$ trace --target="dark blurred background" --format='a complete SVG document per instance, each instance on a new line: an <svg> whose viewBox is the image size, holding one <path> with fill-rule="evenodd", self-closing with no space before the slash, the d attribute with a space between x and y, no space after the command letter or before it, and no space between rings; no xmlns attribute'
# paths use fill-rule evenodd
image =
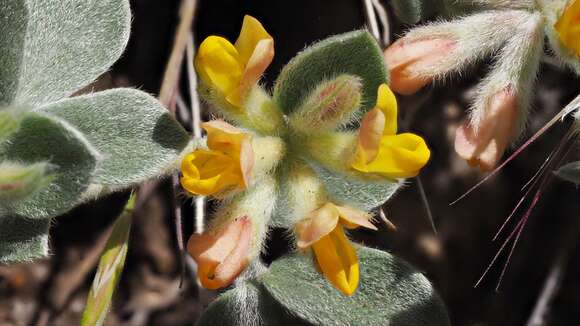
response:
<svg viewBox="0 0 580 326"><path fill-rule="evenodd" d="M519 241L499 290L494 291L508 254L500 255L497 264L478 288L474 285L524 211L517 212L505 235L494 243L491 238L523 195L521 189L560 141L570 122L559 123L494 177L456 205L448 204L485 176L456 156L452 146L456 127L465 115L472 89L487 70L488 62L474 68L460 78L425 90L416 95L399 98L403 125L426 138L433 152L430 163L421 176L437 229L437 234L432 230L416 181L412 179L384 208L388 218L397 226L397 232L380 225L379 232L361 231L354 237L368 245L389 251L411 262L431 280L447 305L453 325L526 325L550 270L561 265L561 286L551 304L545 325L580 325L580 282L575 278L580 272L580 248L576 240L580 234L578 190L571 184L554 179L542 195ZM52 257L39 262L8 267L0 266L0 325L78 325L106 231L120 211L128 194L119 193L84 205L55 220L51 235ZM216 294L196 287L191 273L186 273L183 286L179 288L181 271L176 241L170 181L165 181L134 220L126 267L106 325L192 325ZM275 39L276 56L265 77L269 87L285 63L308 44L331 35L365 27L363 1L353 0L235 1L199 0L194 30L196 42L213 33L233 40L237 37L244 13L259 19ZM154 94L158 92L178 21L179 1L133 0L133 27L129 46L120 61L88 89L92 90L123 86L135 87ZM534 109L526 136L539 128L580 92L580 78L553 65L548 61L541 67L534 99ZM286 240L278 229L269 241L271 250L263 259L270 261L287 251ZM193 231L192 201L181 197L185 216L183 232L187 238ZM408 28L392 15L387 3L393 39ZM182 79L184 97L188 102L185 70Z"/></svg>

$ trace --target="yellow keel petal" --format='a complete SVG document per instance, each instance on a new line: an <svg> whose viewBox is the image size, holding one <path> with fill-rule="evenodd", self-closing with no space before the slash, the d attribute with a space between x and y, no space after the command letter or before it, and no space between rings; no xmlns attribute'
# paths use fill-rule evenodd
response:
<svg viewBox="0 0 580 326"><path fill-rule="evenodd" d="M338 226L329 235L325 236L312 245L317 263L324 276L339 290L345 295L350 296L354 294L358 286L359 280L359 267L356 252L344 234L342 227Z"/></svg>

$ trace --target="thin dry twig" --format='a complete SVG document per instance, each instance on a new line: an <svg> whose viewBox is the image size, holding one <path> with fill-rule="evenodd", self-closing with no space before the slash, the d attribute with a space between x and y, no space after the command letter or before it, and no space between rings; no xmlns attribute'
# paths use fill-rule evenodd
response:
<svg viewBox="0 0 580 326"><path fill-rule="evenodd" d="M369 30L373 36L378 42L382 43L378 25L377 19L372 1L373 0L363 0L363 4L365 11L365 15Z"/></svg>
<svg viewBox="0 0 580 326"><path fill-rule="evenodd" d="M160 102L167 107L169 111L173 114L175 113L175 106L171 105L179 82L179 76L188 38L190 32L195 11L198 2L194 0L183 0L180 12L180 20L176 34L171 54L168 62L166 68L159 96Z"/></svg>
<svg viewBox="0 0 580 326"><path fill-rule="evenodd" d="M566 227L568 233L561 239L562 247L554 263L549 272L531 315L527 322L526 326L540 326L547 325L546 321L550 310L550 305L560 289L564 274L565 269L568 263L571 254L578 242L578 233L580 230L580 222L576 219L575 219L572 227Z"/></svg>
<svg viewBox="0 0 580 326"><path fill-rule="evenodd" d="M435 235L437 235L437 231L434 219L429 201L427 196L421 179L420 176L415 177L418 186L419 192L427 214L430 224L431 227Z"/></svg>
<svg viewBox="0 0 580 326"><path fill-rule="evenodd" d="M379 215L382 221L383 221L389 230L395 231L397 230L396 226L387 218L385 213L382 207L380 208L379 209Z"/></svg>
<svg viewBox="0 0 580 326"><path fill-rule="evenodd" d="M379 0L372 0L372 3L376 12L376 14L380 22L382 29L382 46L387 47L391 42L390 28L388 15L385 6L381 4Z"/></svg>
<svg viewBox="0 0 580 326"><path fill-rule="evenodd" d="M192 117L192 126L194 139L200 139L202 135L201 126L202 121L200 103L197 91L197 78L192 64L188 64L187 67L189 87L191 103ZM202 196L198 196L195 200L195 232L200 234L204 231L205 217L205 210L206 198ZM192 63L194 59L194 40L193 33L189 33L186 52L187 58L187 62Z"/></svg>

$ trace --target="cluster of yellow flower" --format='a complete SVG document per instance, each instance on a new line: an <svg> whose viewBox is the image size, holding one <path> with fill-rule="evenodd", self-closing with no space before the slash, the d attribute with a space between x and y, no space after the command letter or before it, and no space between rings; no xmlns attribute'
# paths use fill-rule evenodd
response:
<svg viewBox="0 0 580 326"><path fill-rule="evenodd" d="M246 109L245 104L250 92L272 60L274 53L274 40L254 17L245 16L239 37L233 46L227 39L212 35L202 42L195 60L195 66L204 87L208 88L214 100L243 115ZM352 151L343 164L352 172L389 180L416 176L429 159L430 152L424 140L415 134L407 133L397 134L397 104L395 96L387 85L379 86L376 107L364 115ZM233 193L241 193L252 187L258 148L251 141L261 136L247 130L238 128L222 120L215 120L202 124L207 133L207 148L195 150L183 159L181 185L192 195L214 196L223 197ZM344 233L343 228L352 229L360 226L375 230L368 213L353 208L340 206L328 201L303 216L297 217L293 228L297 238L297 246L304 250L311 248L320 270L333 285L346 295L352 295L358 286L359 268L356 252ZM229 285L248 265L252 246L262 246L253 240L252 233L256 226L251 216L233 216L220 222L222 224L200 235L193 235L188 242L188 251L199 265L198 276L203 287L214 289ZM287 122L282 128L291 128ZM288 160L292 158L284 157L280 160ZM281 136L282 142L289 141ZM284 155L292 155L290 151Z"/></svg>

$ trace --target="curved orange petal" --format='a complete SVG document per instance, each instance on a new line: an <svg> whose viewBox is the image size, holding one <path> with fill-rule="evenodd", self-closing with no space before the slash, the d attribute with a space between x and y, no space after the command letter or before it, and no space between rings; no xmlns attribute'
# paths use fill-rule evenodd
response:
<svg viewBox="0 0 580 326"><path fill-rule="evenodd" d="M297 244L299 248L306 248L330 233L334 229L337 227L339 219L339 215L335 205L331 203L326 203L326 204L312 212L306 218L295 225L296 231L298 238Z"/></svg>
<svg viewBox="0 0 580 326"><path fill-rule="evenodd" d="M339 206L335 206L338 212L341 219L341 224L346 227L350 229L356 228L360 226L374 230L378 230L370 221L370 216L365 212L355 209L349 207Z"/></svg>
<svg viewBox="0 0 580 326"><path fill-rule="evenodd" d="M273 39L264 28L262 24L255 18L245 14L240 33L235 43L235 47L239 54L240 61L246 66L253 54L258 43L262 40L273 40Z"/></svg>

